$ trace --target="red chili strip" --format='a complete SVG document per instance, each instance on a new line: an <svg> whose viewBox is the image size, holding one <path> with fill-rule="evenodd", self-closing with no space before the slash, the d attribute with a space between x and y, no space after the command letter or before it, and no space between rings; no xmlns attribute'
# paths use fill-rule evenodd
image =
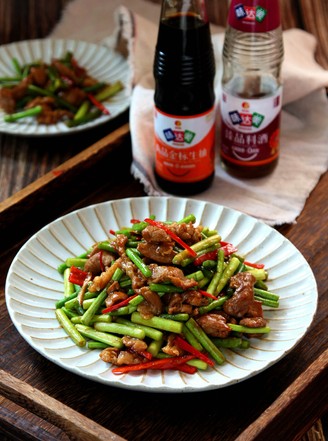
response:
<svg viewBox="0 0 328 441"><path fill-rule="evenodd" d="M73 266L70 268L70 272L68 280L72 283L77 285L82 286L85 280L88 276L89 275L88 272L82 270L74 266Z"/></svg>
<svg viewBox="0 0 328 441"><path fill-rule="evenodd" d="M174 343L182 349L192 354L196 357L207 363L208 365L213 366L215 365L214 361L212 360L204 354L195 348L185 340L181 337L177 335L174 340Z"/></svg>
<svg viewBox="0 0 328 441"><path fill-rule="evenodd" d="M195 266L199 266L204 262L207 260L215 260L217 257L217 250L214 250L199 256L193 261L193 263Z"/></svg>
<svg viewBox="0 0 328 441"><path fill-rule="evenodd" d="M175 367L175 369L181 371L185 373L192 374L196 373L197 372L197 368L194 366L189 365L185 363L186 364L182 364L177 367Z"/></svg>
<svg viewBox="0 0 328 441"><path fill-rule="evenodd" d="M141 222L140 220L136 219L132 219L131 218L130 223L135 224L137 224Z"/></svg>
<svg viewBox="0 0 328 441"><path fill-rule="evenodd" d="M160 228L166 232L170 237L188 251L191 256L196 257L197 253L179 237L173 232L164 224L160 222L152 220L153 219L147 218L144 221L148 223L153 226Z"/></svg>
<svg viewBox="0 0 328 441"><path fill-rule="evenodd" d="M103 252L101 249L99 253L99 258L100 268L103 273L105 271L105 267L103 261Z"/></svg>
<svg viewBox="0 0 328 441"><path fill-rule="evenodd" d="M131 296L130 296L126 299L120 302L110 306L102 310L102 314L105 314L114 310L118 309L123 306L125 306L134 298L139 294L135 294Z"/></svg>
<svg viewBox="0 0 328 441"><path fill-rule="evenodd" d="M169 363L163 368L159 368L156 370L176 370L191 374L194 374L196 371L197 373L197 368L194 366L189 365L186 363L181 364L177 365L170 365Z"/></svg>
<svg viewBox="0 0 328 441"><path fill-rule="evenodd" d="M89 92L87 95L89 100L90 100L92 104L98 108L98 109L102 111L103 114L109 115L110 113L108 109L99 101L91 94Z"/></svg>
<svg viewBox="0 0 328 441"><path fill-rule="evenodd" d="M137 355L141 356L140 355L149 360L151 360L153 359L153 355L149 352L146 350L143 351L143 350L138 351L134 349L130 348L129 347L128 352Z"/></svg>
<svg viewBox="0 0 328 441"><path fill-rule="evenodd" d="M142 355L144 357L148 359L146 360L152 360L153 358L153 354L149 353L151 352L145 351L132 351L136 354Z"/></svg>
<svg viewBox="0 0 328 441"><path fill-rule="evenodd" d="M80 278L80 277L73 274L69 276L69 282L70 282L76 285L82 286L84 282L84 279Z"/></svg>
<svg viewBox="0 0 328 441"><path fill-rule="evenodd" d="M259 269L263 269L265 266L264 264L260 263L253 263L248 261L244 261L243 263L248 266Z"/></svg>
<svg viewBox="0 0 328 441"><path fill-rule="evenodd" d="M153 356L150 352L146 351L139 351L137 352L145 358L149 360L152 360Z"/></svg>
<svg viewBox="0 0 328 441"><path fill-rule="evenodd" d="M110 234L115 235L116 235L116 234L115 230L110 229L109 232Z"/></svg>
<svg viewBox="0 0 328 441"><path fill-rule="evenodd" d="M133 371L137 371L151 369L159 370L172 369L178 369L179 366L184 365L188 361L196 357L192 355L188 356L184 355L186 356L181 356L169 358L152 360L150 361L133 365L120 366L111 370L115 374L121 374L128 373Z"/></svg>
<svg viewBox="0 0 328 441"><path fill-rule="evenodd" d="M229 255L234 253L238 251L238 250L233 244L226 242L222 242L224 241L220 242L221 248L224 252L225 257L226 256L230 256Z"/></svg>
<svg viewBox="0 0 328 441"><path fill-rule="evenodd" d="M211 294L206 291L198 289L197 291L203 295L203 296L208 297L214 300L217 300L217 297Z"/></svg>

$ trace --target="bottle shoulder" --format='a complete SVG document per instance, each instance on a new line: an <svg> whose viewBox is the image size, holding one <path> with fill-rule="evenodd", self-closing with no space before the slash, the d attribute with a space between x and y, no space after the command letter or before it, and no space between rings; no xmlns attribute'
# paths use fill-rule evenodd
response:
<svg viewBox="0 0 328 441"><path fill-rule="evenodd" d="M282 27L280 26L275 29L265 32L244 32L227 25L225 32L225 38L230 38L247 41L254 42L261 42L271 40L282 40Z"/></svg>
<svg viewBox="0 0 328 441"><path fill-rule="evenodd" d="M273 75L269 75L265 73L256 73L258 74L246 75L231 75L231 77L222 77L222 91L231 96L238 98L246 98L250 99L253 98L258 99L270 97L281 93L282 87L281 80Z"/></svg>
<svg viewBox="0 0 328 441"><path fill-rule="evenodd" d="M250 33L244 32L228 27L225 34L222 56L224 65L230 64L235 66L233 68L256 69L261 69L261 70L276 66L281 66L284 56L284 48L281 28L275 29L275 30L263 33Z"/></svg>

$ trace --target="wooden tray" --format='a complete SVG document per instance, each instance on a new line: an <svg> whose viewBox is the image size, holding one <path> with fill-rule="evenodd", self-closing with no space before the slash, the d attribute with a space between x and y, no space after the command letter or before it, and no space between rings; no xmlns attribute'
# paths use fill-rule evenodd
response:
<svg viewBox="0 0 328 441"><path fill-rule="evenodd" d="M60 195L64 192L69 192L71 198L66 199L68 204L72 204L72 198L78 192L85 191L87 185L93 188L98 185L97 181L90 185L90 181L87 177L91 170L99 169L99 174L105 172L99 164L105 163L106 159L112 156L112 161L115 162L115 154L118 149L125 149L127 162L130 160L129 123L124 124L124 125L83 151L60 165L4 201L0 205L0 235L1 243L7 244L11 239L7 233L8 227L12 228L12 224L20 224L23 216L26 221L31 221L35 225L44 223L43 216L39 223L37 214L45 206L48 211L51 206L53 215L57 212L61 213L65 209L64 204L65 200ZM49 199L53 201L58 196L58 204L49 203ZM34 211L35 215L26 217L27 212L32 214ZM99 183L103 183L103 176Z"/></svg>
<svg viewBox="0 0 328 441"><path fill-rule="evenodd" d="M314 434L317 440L324 439L318 419L328 408L328 387L327 376L328 368L327 303L322 295L320 307L310 331L296 348L275 366L252 378L230 388L198 394L171 394L157 395L117 389L94 383L65 371L46 360L22 340L10 320L5 307L4 294L5 277L11 262L22 243L44 225L68 211L105 200L144 195L142 186L134 180L130 173L131 159L129 125L126 124L0 204L0 241L2 248L0 266L1 289L0 294L0 320L3 326L0 336L5 355L0 373L0 392L2 396L2 432L10 439L25 439L62 440L66 439L89 440L182 440L193 439L227 441L293 440ZM296 240L309 229L309 219L319 219L320 210L313 200L296 225L280 227L285 235ZM326 229L325 225L317 223L311 241L318 247ZM328 181L326 176L311 196L319 200L324 196ZM326 273L315 262L318 277L323 281ZM309 249L299 240L301 252Z"/></svg>

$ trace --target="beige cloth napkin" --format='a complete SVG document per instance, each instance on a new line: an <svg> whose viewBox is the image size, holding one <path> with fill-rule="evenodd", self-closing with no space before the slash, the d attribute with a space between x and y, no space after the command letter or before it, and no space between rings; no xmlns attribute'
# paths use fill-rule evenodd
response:
<svg viewBox="0 0 328 441"><path fill-rule="evenodd" d="M285 57L282 72L284 86L281 139L281 152L278 167L269 177L253 180L233 179L222 169L217 161L214 183L211 188L193 197L200 200L210 201L236 209L262 220L271 226L295 222L302 210L307 198L328 166L328 103L325 89L328 85L328 72L320 67L314 60L316 41L312 35L298 29L292 29L284 32ZM146 192L150 195L166 195L157 185L153 173L154 150L153 145L153 103L154 83L152 75L152 67L160 10L159 5L143 0L118 1L94 0L91 8L88 0L74 0L66 9L62 20L53 33L53 37L72 38L96 42L114 46L118 34L127 39L129 56L134 76L134 87L131 99L130 117L133 157L131 172L136 179L143 183ZM219 114L220 80L222 71L221 54L224 35L221 28L212 25L212 35L217 67L215 86L217 110ZM216 129L219 133L219 117Z"/></svg>

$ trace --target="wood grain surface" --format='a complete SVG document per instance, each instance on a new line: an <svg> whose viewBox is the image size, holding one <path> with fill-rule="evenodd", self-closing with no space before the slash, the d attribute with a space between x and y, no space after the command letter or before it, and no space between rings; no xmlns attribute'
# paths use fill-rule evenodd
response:
<svg viewBox="0 0 328 441"><path fill-rule="evenodd" d="M4 288L5 276L12 259L23 242L39 228L33 223L34 213L45 223L57 216L56 211L65 212L94 203L117 198L143 195L143 190L134 180L129 173L127 157L129 138L122 135L125 129L119 129L111 135L113 143L116 138L123 140L121 147L102 157L105 170L112 162L114 152L116 164L122 164L121 169L107 176L103 174L96 187L79 195L62 192L61 207L53 203L55 191L49 187L48 197L44 197L38 210L27 210L24 216L24 227L21 232L20 241L17 241L17 227L9 223L3 233L9 239L5 252L1 255L0 266L1 294L0 299L0 321L4 325L0 335L5 354L2 367L7 372L122 437L131 440L157 440L178 439L183 441L193 439L231 441L238 437L243 440L277 440L270 435L279 433L284 440L300 439L327 409L327 385L328 357L327 280L324 262L328 234L323 214L327 215L327 209L325 205L328 175L322 178L312 194L296 224L284 226L278 229L296 245L303 254L314 271L317 280L319 293L319 308L310 330L296 348L272 368L242 383L225 389L197 394L150 394L117 389L97 384L64 371L37 354L16 332L4 308ZM58 439L65 439L63 434L47 422L40 422L35 415L23 414L20 424L24 427L24 434L31 429L26 428L27 423L41 428L43 438L45 431ZM87 174L93 178L97 176L98 164L94 163L87 170ZM10 423L11 412L4 418L11 432L21 426ZM65 185L71 187L78 175L69 172ZM5 403L5 409L12 408ZM98 147L90 146L91 151Z"/></svg>
<svg viewBox="0 0 328 441"><path fill-rule="evenodd" d="M18 333L9 318L5 303L5 281L10 264L23 243L43 226L69 211L102 201L145 195L143 188L130 174L131 150L127 112L109 124L79 135L42 139L0 135L0 365L1 371L0 430L1 440L43 440L47 441L77 439L83 440L89 430L101 440L116 435L130 441L199 441L281 441L323 441L324 437L320 420L328 411L327 387L328 361L328 288L326 267L328 238L327 220L328 216L328 174L323 175L307 201L304 209L295 224L281 226L277 229L295 245L304 256L313 270L318 286L319 302L314 321L304 338L289 354L273 366L255 377L228 388L196 394L163 394L143 393L105 386L77 376L55 365L33 350ZM31 38L46 37L61 16L63 9L69 0L0 0L0 44ZM327 2L323 0L281 0L284 28L297 26L307 29L319 37L318 57L324 67L327 62ZM212 21L219 24L225 21L227 1L207 0ZM71 416L74 422L70 427L66 421ZM75 429L80 430L78 438L74 438Z"/></svg>
<svg viewBox="0 0 328 441"><path fill-rule="evenodd" d="M74 411L60 402L43 393L24 382L14 377L0 369L0 393L14 402L20 404L27 409L59 427L68 435L71 440L80 441L100 441L104 440L113 441L124 441L123 438L105 429L91 420Z"/></svg>

